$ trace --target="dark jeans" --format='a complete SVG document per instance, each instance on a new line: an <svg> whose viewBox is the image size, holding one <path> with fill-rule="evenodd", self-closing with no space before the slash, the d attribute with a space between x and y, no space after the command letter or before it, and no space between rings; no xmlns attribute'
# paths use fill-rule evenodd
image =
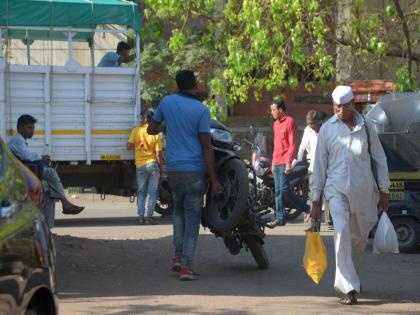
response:
<svg viewBox="0 0 420 315"><path fill-rule="evenodd" d="M172 193L174 205L174 211L173 232L174 236L173 241L175 249L175 256L181 257L181 266L191 268L194 254L198 238L201 219L201 215L203 203L203 197L206 187L206 178L204 173L190 172L168 172L168 180Z"/></svg>
<svg viewBox="0 0 420 315"><path fill-rule="evenodd" d="M309 212L309 206L305 204L305 202L298 197L294 192L290 191L289 186L289 182L288 175L286 175L285 170L286 165L284 164L274 166L274 170L273 174L275 183L275 197L276 211L275 215L277 220L281 221L286 222L286 217L284 209L284 202L286 198L297 207L304 208Z"/></svg>

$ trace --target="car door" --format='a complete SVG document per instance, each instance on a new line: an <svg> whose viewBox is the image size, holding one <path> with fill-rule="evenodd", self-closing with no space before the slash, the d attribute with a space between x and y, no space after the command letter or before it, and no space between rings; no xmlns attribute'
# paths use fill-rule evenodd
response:
<svg viewBox="0 0 420 315"><path fill-rule="evenodd" d="M22 301L22 296L27 279L30 274L35 262L34 255L34 234L33 230L34 218L34 214L31 205L27 197L27 187L19 165L8 153L4 143L0 138L0 251L0 314L20 314L19 307Z"/></svg>

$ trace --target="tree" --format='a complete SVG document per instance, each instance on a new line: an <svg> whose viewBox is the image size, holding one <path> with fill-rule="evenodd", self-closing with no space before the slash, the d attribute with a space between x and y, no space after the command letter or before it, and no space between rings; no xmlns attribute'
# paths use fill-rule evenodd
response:
<svg viewBox="0 0 420 315"><path fill-rule="evenodd" d="M286 86L295 87L303 80L308 90L314 86L314 82L329 83L336 77L336 46L350 47L352 55L363 61L366 67L381 64L388 66L387 57L394 57L393 66L399 68L398 72L400 88L404 89L416 86L420 80L414 75L418 72L420 60L418 36L420 32L419 23L420 8L417 1L412 1L411 5L401 6L398 0L388 1L386 6L373 6L371 0L345 0L349 7L349 17L342 21L337 20L337 0L183 0L145 0L144 8L146 50L157 45L162 48L152 56L156 62L157 55L165 56L160 67L168 75L179 67L187 66L199 73L201 81L209 86L209 103L214 105L213 96L224 95L230 104L237 101L245 102L251 92L258 98L263 91L268 91L276 95L281 93ZM345 22L345 32L341 35L336 30L342 26Z"/></svg>

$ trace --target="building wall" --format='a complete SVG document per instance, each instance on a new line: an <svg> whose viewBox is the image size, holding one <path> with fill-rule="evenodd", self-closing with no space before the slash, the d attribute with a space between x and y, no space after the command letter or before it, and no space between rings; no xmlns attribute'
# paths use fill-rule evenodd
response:
<svg viewBox="0 0 420 315"><path fill-rule="evenodd" d="M323 91L319 86L310 92L305 89L303 83L296 89L286 88L284 92L284 98L288 113L294 118L301 129L305 124L306 115L309 110L317 110L322 111L330 115L332 114L332 109L331 102L328 96L330 90ZM235 116L264 117L270 117L270 106L273 100L271 93L263 93L262 98L258 101L251 95L246 103L235 103L233 112Z"/></svg>

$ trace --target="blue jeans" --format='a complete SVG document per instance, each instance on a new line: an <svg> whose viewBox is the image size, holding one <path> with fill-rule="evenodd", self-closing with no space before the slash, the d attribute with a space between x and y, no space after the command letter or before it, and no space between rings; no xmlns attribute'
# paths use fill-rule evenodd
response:
<svg viewBox="0 0 420 315"><path fill-rule="evenodd" d="M168 180L172 193L174 205L174 213L173 230L174 236L173 241L175 249L175 256L181 257L181 267L191 268L194 254L198 238L201 219L201 215L203 203L203 197L206 187L206 178L204 173L190 172L168 172Z"/></svg>
<svg viewBox="0 0 420 315"><path fill-rule="evenodd" d="M137 188L137 196L138 216L144 216L145 212L146 196L148 196L147 209L147 217L152 217L156 204L160 173L159 167L156 162L152 162L137 168L136 170Z"/></svg>
<svg viewBox="0 0 420 315"><path fill-rule="evenodd" d="M296 196L294 192L290 191L289 186L289 181L288 176L285 172L286 164L275 165L273 174L275 183L275 197L276 211L275 215L277 220L281 221L286 222L286 217L284 209L284 203L286 199L289 199L293 204L297 206L308 210L309 206L305 204L305 202Z"/></svg>

